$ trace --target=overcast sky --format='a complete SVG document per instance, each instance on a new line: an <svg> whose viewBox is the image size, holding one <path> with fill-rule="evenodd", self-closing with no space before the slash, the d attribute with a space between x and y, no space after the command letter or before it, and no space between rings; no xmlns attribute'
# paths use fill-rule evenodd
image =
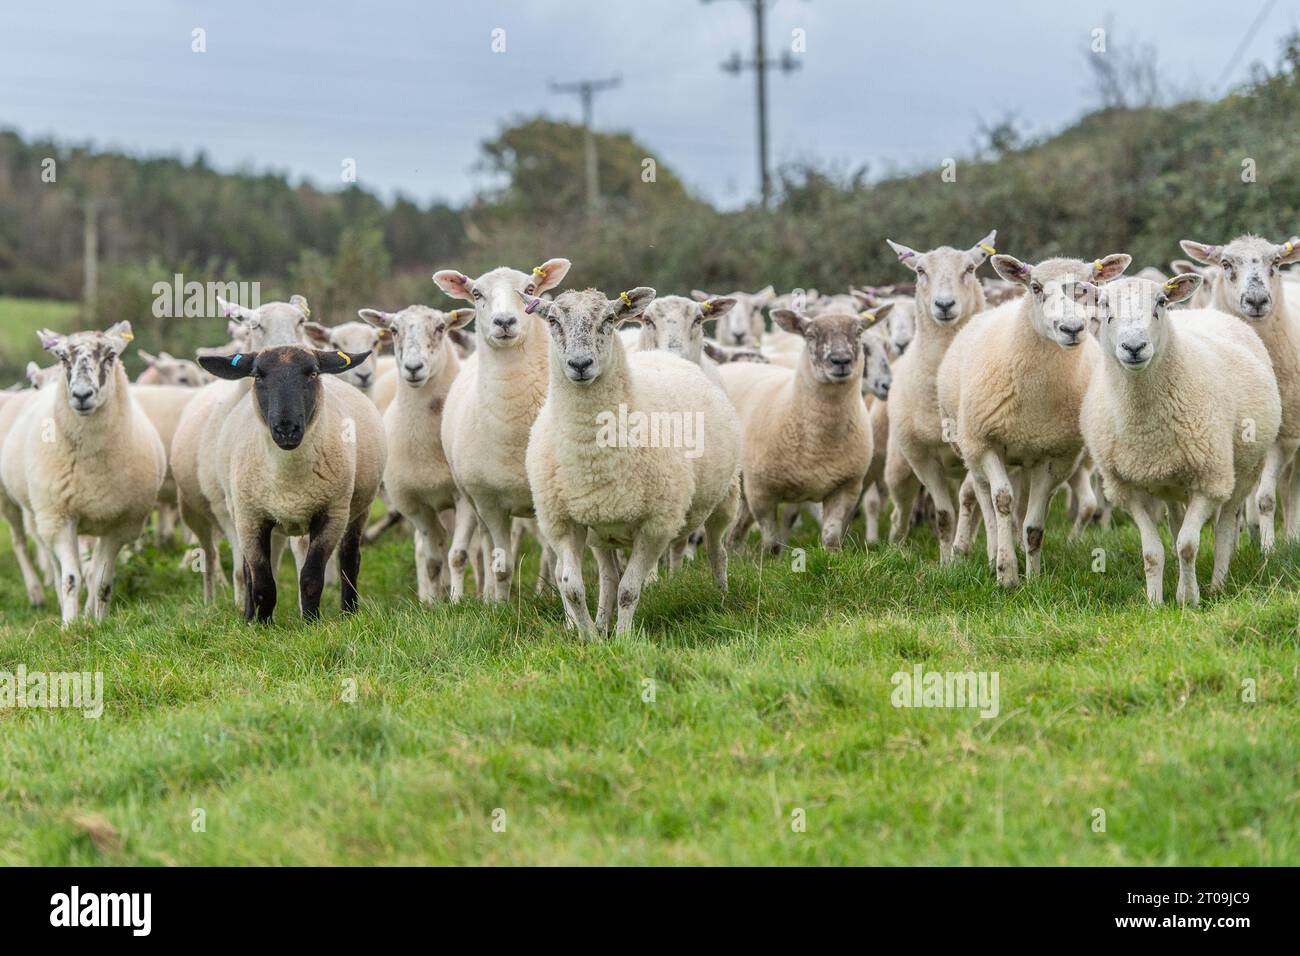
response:
<svg viewBox="0 0 1300 956"><path fill-rule="evenodd" d="M752 198L757 187L753 74L724 74L718 65L735 50L752 53L753 27L749 2L730 0L367 0L361 2L218 0L60 0L56 3L7 3L0 15L0 127L142 154L206 154L217 168L274 169L328 188L339 184L342 160L356 159L359 183L382 194L462 201L487 182L474 168L479 144L512 117L539 113L577 120L578 99L548 93L547 81L622 74L623 86L596 98L596 127L630 132L708 199L730 207ZM769 51L789 49L796 29L807 38L800 71L769 76L773 162L812 159L852 168L868 162L874 174L968 154L980 124L1014 112L1033 133L1057 130L1095 105L1085 58L1093 30L1111 20L1110 44L1152 44L1162 73L1182 89L1212 92L1259 13L1268 12L1226 82L1241 81L1254 61L1276 62L1279 37L1300 25L1300 0L1156 0L1106 5L1018 0L777 0L768 13ZM191 52L194 29L205 29L207 53ZM505 52L493 52L493 30L504 30Z"/></svg>

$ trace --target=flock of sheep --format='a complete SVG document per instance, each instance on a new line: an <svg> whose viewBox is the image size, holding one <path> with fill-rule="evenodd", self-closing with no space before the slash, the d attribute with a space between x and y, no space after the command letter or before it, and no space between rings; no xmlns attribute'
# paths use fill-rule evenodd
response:
<svg viewBox="0 0 1300 956"><path fill-rule="evenodd" d="M355 609L363 543L402 518L413 528L417 597L424 603L463 598L467 565L479 596L494 602L508 597L523 534L534 535L543 549L538 589L557 588L569 623L584 636L630 629L643 586L705 549L718 588L727 590L727 555L757 522L765 550L779 554L796 520L818 523L824 548L836 551L860 511L868 545L878 544L882 503L892 502L891 541L901 542L916 520L933 520L943 564L967 556L982 522L990 567L1008 588L1020 578L1040 573L1047 506L1058 488L1068 492L1076 535L1118 506L1140 530L1148 599L1161 602L1164 553L1158 526L1167 518L1179 563L1178 601L1199 603L1195 563L1203 525L1214 522L1213 589L1222 586L1243 527L1272 551L1279 494L1289 541L1300 537L1300 288L1282 269L1300 259L1300 244L1243 236L1221 247L1187 241L1170 277L1151 269L1127 279L1128 254L1027 263L996 251L994 231L970 248L890 246L915 282L824 296L814 290L657 297L654 289L556 292L571 267L552 258L527 273L503 266L474 278L452 269L433 275L438 288L472 308L361 309L358 322L318 326L301 295L253 309L222 301L232 340L190 361L141 353L150 367L130 384L120 361L132 338L127 321L100 332L38 333L58 365L29 368L30 388L0 393L0 505L32 605L56 589L65 626L78 616L84 575L86 617L106 616L118 557L158 510L158 533L170 537L179 517L201 551L205 603L223 578L217 543L229 541L236 598L247 620L270 621L276 602L275 568L287 543L298 565L301 614L316 618L325 586L337 578L344 612ZM590 548L600 577L595 619L589 611L581 568ZM390 517L368 529L371 506L382 495ZM976 275L990 258L996 281Z"/></svg>

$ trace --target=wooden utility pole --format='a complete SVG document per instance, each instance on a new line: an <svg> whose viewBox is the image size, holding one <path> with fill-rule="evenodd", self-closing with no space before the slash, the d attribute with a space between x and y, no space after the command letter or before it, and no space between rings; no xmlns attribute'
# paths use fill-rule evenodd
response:
<svg viewBox="0 0 1300 956"><path fill-rule="evenodd" d="M789 73L799 68L802 64L786 49L778 59L770 59L766 56L765 37L765 13L773 0L741 0L751 8L755 24L755 43L753 60L744 60L739 53L733 53L731 58L721 64L722 70L738 75L743 69L754 69L756 76L758 158L761 200L764 207L770 205L771 183L768 164L768 132L766 71L770 68ZM702 0L707 4L714 0Z"/></svg>
<svg viewBox="0 0 1300 956"><path fill-rule="evenodd" d="M83 303L86 323L92 323L96 319L97 303L98 249L98 233L97 229L98 205L95 199L87 198L84 202L84 220L83 243L84 263L83 286Z"/></svg>
<svg viewBox="0 0 1300 956"><path fill-rule="evenodd" d="M597 153L593 127L593 102L595 94L615 88L622 84L620 76L601 80L586 80L567 83L550 83L551 92L576 94L581 98L583 119L587 209L588 215L593 218L598 214L600 204Z"/></svg>

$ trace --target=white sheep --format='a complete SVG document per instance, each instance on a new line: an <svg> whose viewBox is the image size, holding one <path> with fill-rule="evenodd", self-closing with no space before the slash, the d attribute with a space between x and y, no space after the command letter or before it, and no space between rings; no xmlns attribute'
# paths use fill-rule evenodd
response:
<svg viewBox="0 0 1300 956"><path fill-rule="evenodd" d="M730 310L716 318L715 337L720 344L730 347L746 346L758 347L761 343L765 327L762 309L775 299L775 291L770 285L755 293L737 291L721 296L698 290L692 290L691 297L700 302L723 298L732 300L734 304Z"/></svg>
<svg viewBox="0 0 1300 956"><path fill-rule="evenodd" d="M1278 483L1288 465L1292 465L1300 445L1300 297L1293 292L1288 300L1281 267L1300 260L1300 238L1279 245L1256 236L1244 235L1221 247L1183 239L1180 246L1194 259L1219 270L1214 282L1212 307L1244 320L1259 336L1268 350L1281 398L1282 420L1275 447L1270 449L1255 498L1259 516L1261 550L1272 551L1275 542L1274 515L1278 494ZM1292 467L1289 485L1284 491L1285 538L1290 542L1300 540L1300 469Z"/></svg>
<svg viewBox="0 0 1300 956"><path fill-rule="evenodd" d="M721 382L717 372L717 363L705 353L704 325L729 314L736 303L734 299L721 297L700 301L680 296L663 296L652 301L641 317L636 347L643 352L658 349L670 352L699 365L709 379L721 388Z"/></svg>
<svg viewBox="0 0 1300 956"><path fill-rule="evenodd" d="M1003 587L1014 587L1019 579L1014 526L1018 506L1026 506L1022 528L1027 577L1039 574L1047 508L1055 488L1072 477L1081 464L1085 446L1078 422L1081 403L1101 354L1088 328L1088 307L1072 297L1076 281L1107 282L1121 275L1131 262L1130 255L1109 255L1090 264L1075 259L1053 258L1032 266L1008 255L993 255L992 267L1005 281L1019 284L1026 293L974 318L956 334L937 372L939 410L970 474L986 531L989 555ZM1017 467L1025 473L1025 501L1017 501L1011 477ZM959 535L958 554L969 546Z"/></svg>
<svg viewBox="0 0 1300 956"><path fill-rule="evenodd" d="M158 528L159 541L170 541L174 535L176 523L177 494L175 480L170 467L170 449L179 423L186 407L200 391L197 387L159 384L152 385L135 383L130 388L132 396L158 432L169 461L165 479L159 493L158 504L159 517Z"/></svg>
<svg viewBox="0 0 1300 956"><path fill-rule="evenodd" d="M771 554L779 553L784 539L777 511L784 504L822 502L821 542L829 550L838 550L861 493L864 477L872 460L873 439L860 387L864 361L862 342L865 332L888 312L887 306L875 314L825 314L812 318L787 310L775 310L773 320L785 331L803 337L807 342L797 369L753 363L730 363L720 367L725 389L739 412L744 432L743 486L747 510L759 524L763 547Z"/></svg>
<svg viewBox="0 0 1300 956"><path fill-rule="evenodd" d="M1074 284L1073 295L1082 300L1095 297L1103 359L1086 393L1080 417L1084 437L1101 474L1107 496L1131 514L1141 533L1148 600L1162 603L1164 550L1157 526L1163 503L1184 514L1174 542L1179 561L1178 602L1199 604L1195 565L1202 528L1209 519L1215 522L1214 566L1211 591L1223 586L1237 538L1237 510L1256 484L1283 417L1277 385L1264 344L1241 321L1215 310L1170 310L1169 306L1191 298L1202 279L1185 273L1161 285L1142 279L1123 279L1100 287L1087 282Z"/></svg>
<svg viewBox="0 0 1300 956"><path fill-rule="evenodd" d="M934 501L936 533L942 564L952 560L956 513L953 494L964 476L962 462L951 446L951 429L945 429L937 402L936 376L949 345L964 324L985 308L984 293L975 271L994 251L995 229L968 251L944 246L923 253L888 240L900 262L917 274L916 295L917 322L915 337L905 354L894 363L889 415L889 454L896 453L909 464L913 477L900 475L889 487L894 513L889 540L898 543L906 536L920 481Z"/></svg>
<svg viewBox="0 0 1300 956"><path fill-rule="evenodd" d="M196 362L184 359L177 359L164 350L155 356L143 350L137 350L137 355L146 363L146 369L137 377L135 385L171 385L196 388L213 381L212 377L203 371Z"/></svg>
<svg viewBox="0 0 1300 956"><path fill-rule="evenodd" d="M642 587L670 543L703 525L715 584L727 591L727 557L724 537L733 520L739 498L740 426L727 396L707 379L698 365L661 350L626 353L616 331L618 324L641 315L656 293L642 286L609 300L596 290L562 293L550 305L520 294L550 327L549 393L532 429L527 452L527 466L541 532L559 553L558 583L568 620L586 637L607 630L617 598L617 634L630 634ZM590 543L601 571L597 621L590 617L582 577L583 550ZM618 579L616 549L631 547L626 568Z"/></svg>
<svg viewBox="0 0 1300 956"><path fill-rule="evenodd" d="M524 463L531 427L547 395L549 349L545 325L535 314L527 312L519 296L538 296L562 282L571 265L568 259L551 259L527 273L501 266L474 279L456 270L441 270L433 276L435 283L450 296L474 303L476 351L463 365L448 394L441 429L442 446L462 498L448 559L451 575L450 597L454 602L463 595L463 575L477 518L485 526L484 543L491 557L491 585L484 590L490 600L505 600L514 573L510 550L512 517L532 517L533 497ZM551 560L544 543L543 562Z"/></svg>
<svg viewBox="0 0 1300 956"><path fill-rule="evenodd" d="M373 389L378 378L394 368L391 360L387 361L381 370L378 351L382 343L388 340L388 333L365 322L350 321L329 327L313 322L306 323L304 329L309 340L322 348L356 354L366 353L369 358L339 374L339 379L357 388L373 399Z"/></svg>
<svg viewBox="0 0 1300 956"><path fill-rule="evenodd" d="M96 537L91 566L85 580L87 590L86 617L102 621L108 614L118 552L139 535L155 503L165 475L166 457L156 430L134 400L120 359L132 337L130 323L119 322L105 332L80 332L66 336L43 329L39 334L42 347L59 357L65 373L53 387L41 389L23 411L6 438L0 462L7 496L31 515L35 532L59 563L58 589L63 626L67 627L78 615L82 574L78 534Z"/></svg>
<svg viewBox="0 0 1300 956"><path fill-rule="evenodd" d="M28 534L25 527L31 523L31 517L6 491L4 485L0 480L0 516L8 523L13 553L20 569L30 604L34 607L42 607L45 601L41 578L27 550ZM56 381L63 370L61 364L42 369L29 361L26 371L29 387L21 390L5 390L0 408L0 474L3 474L3 452L5 441L22 413L35 398L38 390ZM49 554L36 538L35 542L42 565L49 566ZM54 583L56 577L47 575L50 584ZM15 454L21 453L21 449L16 449Z"/></svg>
<svg viewBox="0 0 1300 956"><path fill-rule="evenodd" d="M458 309L449 313L414 304L394 314L366 308L359 312L360 317L391 335L401 381L395 399L383 415L388 453L383 483L394 510L413 521L417 577L417 596L421 602L431 603L443 596L443 570L449 538L440 515L456 507L457 491L440 441L441 423L447 394L462 364L447 333L468 323L474 316L473 309Z"/></svg>
<svg viewBox="0 0 1300 956"><path fill-rule="evenodd" d="M209 455L215 460L223 498L232 516L239 555L245 566L244 616L247 621L270 622L277 601L272 533L310 538L299 578L299 601L304 620L318 618L326 563L338 548L341 579L341 610L348 614L357 608L361 537L385 467L384 424L372 402L358 390L332 377L365 360L368 355L318 350L292 345L233 355L230 359L207 357L200 364L222 380L251 380L221 423Z"/></svg>

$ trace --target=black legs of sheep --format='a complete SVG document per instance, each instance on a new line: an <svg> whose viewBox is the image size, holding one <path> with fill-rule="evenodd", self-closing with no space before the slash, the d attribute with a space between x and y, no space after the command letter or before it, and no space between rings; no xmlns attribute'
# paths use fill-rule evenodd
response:
<svg viewBox="0 0 1300 956"><path fill-rule="evenodd" d="M337 545L341 582L341 611L346 614L354 613L357 607L362 536L365 529L365 515L360 516L347 527L340 540L337 533L337 523L322 514L312 520L308 532L309 540L307 553L299 577L299 592L301 612L304 620L310 622L319 619L326 564ZM247 545L244 558L245 580L245 620L250 622L271 623L277 599L271 544L272 523L266 523Z"/></svg>

